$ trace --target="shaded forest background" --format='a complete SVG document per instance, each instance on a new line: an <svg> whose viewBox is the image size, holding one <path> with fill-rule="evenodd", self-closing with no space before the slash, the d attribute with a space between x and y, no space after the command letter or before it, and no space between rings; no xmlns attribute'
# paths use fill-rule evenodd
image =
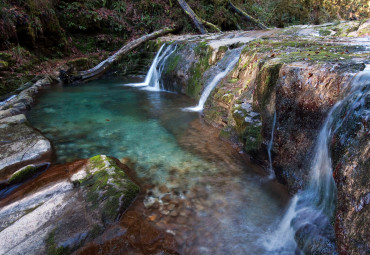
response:
<svg viewBox="0 0 370 255"><path fill-rule="evenodd" d="M1 0L0 5L0 95L18 86L30 76L55 67L51 62L59 59L90 54L89 61L98 60L121 47L124 42L169 25L180 25L183 33L197 33L195 28L176 0L135 0L131 1L95 0L79 1L61 0ZM298 24L316 24L334 21L355 19L360 20L369 18L369 1L364 0L234 0L233 3L268 26L273 27L281 27ZM226 0L188 0L187 2L197 15L201 18L216 25L224 31L240 29L248 30L257 28L252 24L247 22L230 10Z"/></svg>

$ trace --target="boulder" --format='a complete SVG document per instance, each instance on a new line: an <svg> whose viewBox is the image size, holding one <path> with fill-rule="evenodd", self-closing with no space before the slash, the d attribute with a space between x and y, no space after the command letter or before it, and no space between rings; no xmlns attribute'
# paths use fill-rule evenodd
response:
<svg viewBox="0 0 370 255"><path fill-rule="evenodd" d="M0 179L4 179L18 169L31 163L36 163L48 161L50 159L52 152L51 144L44 136L29 125L26 118L23 114L17 115L1 119L0 120Z"/></svg>
<svg viewBox="0 0 370 255"><path fill-rule="evenodd" d="M53 167L44 172L29 184L17 189L0 203L0 254L60 254L71 253L87 242L91 241L99 235L107 228L114 224L135 198L139 191L139 187L128 178L123 169L119 167L113 159L103 155L99 155L87 160L82 160L64 165Z"/></svg>

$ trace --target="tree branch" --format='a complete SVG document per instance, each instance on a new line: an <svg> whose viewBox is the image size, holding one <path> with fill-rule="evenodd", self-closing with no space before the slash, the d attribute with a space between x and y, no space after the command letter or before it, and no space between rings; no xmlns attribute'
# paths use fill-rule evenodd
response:
<svg viewBox="0 0 370 255"><path fill-rule="evenodd" d="M257 19L254 18L242 10L238 8L234 5L233 5L231 1L229 1L229 5L232 10L241 16L246 20L253 23L259 27L259 28L264 29L269 29L266 26Z"/></svg>
<svg viewBox="0 0 370 255"><path fill-rule="evenodd" d="M178 2L187 15L191 18L193 22L201 34L203 34L207 33L207 31L203 24L202 20L199 18L198 17L186 2L187 1L182 0L178 0Z"/></svg>
<svg viewBox="0 0 370 255"><path fill-rule="evenodd" d="M119 50L111 56L94 67L88 70L75 73L73 73L73 70L69 70L65 71L61 70L60 75L61 80L66 84L72 83L78 81L82 81L94 79L102 75L116 62L124 55L130 51L136 48L145 42L159 37L175 31L177 30L177 28L171 27L167 27L162 29L141 37L126 44Z"/></svg>

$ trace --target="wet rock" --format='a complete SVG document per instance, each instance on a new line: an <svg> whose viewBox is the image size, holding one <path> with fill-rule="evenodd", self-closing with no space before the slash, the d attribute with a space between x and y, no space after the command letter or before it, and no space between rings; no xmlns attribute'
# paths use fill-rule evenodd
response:
<svg viewBox="0 0 370 255"><path fill-rule="evenodd" d="M146 220L143 216L133 211L129 211L124 215L119 224L113 226L103 233L101 237L97 238L94 242L89 243L75 253L78 254L97 254L101 253L108 254L180 254L178 245L173 235L156 227L150 222Z"/></svg>
<svg viewBox="0 0 370 255"><path fill-rule="evenodd" d="M368 85L363 89L364 96L362 100L357 99L357 103L350 101L338 115L341 116L337 121L338 127L335 131L330 147L333 161L333 174L337 189L337 208L336 212L335 229L339 254L368 254L370 250L370 238L368 228L370 216L369 203L370 205L370 184L369 171L370 167L369 120L369 112L368 112L370 100L369 91L370 87L369 78L367 79Z"/></svg>
<svg viewBox="0 0 370 255"><path fill-rule="evenodd" d="M66 175L61 179L47 179L47 171L32 181L38 184L34 191L25 194L17 200L7 198L8 203L2 206L0 210L0 225L2 230L0 234L0 254L49 254L70 253L86 242L93 239L106 228L115 223L119 216L127 209L138 193L139 189L116 164L114 160L105 156L97 156L90 159L84 164L77 167L71 176ZM16 196L22 189L18 191L10 196ZM69 171L67 165L65 171Z"/></svg>
<svg viewBox="0 0 370 255"><path fill-rule="evenodd" d="M48 163L43 163L45 164L34 165L34 164L24 167L12 174L8 181L9 184L12 185L23 182L24 181L32 177L36 174L41 171L43 171L48 168L50 164Z"/></svg>
<svg viewBox="0 0 370 255"><path fill-rule="evenodd" d="M0 105L0 119L18 114L23 113L30 108L33 103L33 100L39 91L40 88L46 86L50 85L52 83L52 79L49 75L45 77L38 77L39 79L33 83L28 83L24 84L22 91L18 90L17 92L21 92L13 99L8 101L4 104Z"/></svg>
<svg viewBox="0 0 370 255"><path fill-rule="evenodd" d="M172 211L175 207L175 205L174 204L170 204L167 206L167 210Z"/></svg>
<svg viewBox="0 0 370 255"><path fill-rule="evenodd" d="M0 155L0 178L4 179L13 172L24 166L25 166L31 163L36 163L44 161L49 161L52 151L52 149L49 141L37 131L31 127L29 125L26 118L23 114L20 114L0 120L0 151L2 152Z"/></svg>

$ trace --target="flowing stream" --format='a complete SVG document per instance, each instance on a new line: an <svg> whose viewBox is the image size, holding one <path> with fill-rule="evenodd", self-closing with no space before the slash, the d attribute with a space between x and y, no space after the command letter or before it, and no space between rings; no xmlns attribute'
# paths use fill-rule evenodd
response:
<svg viewBox="0 0 370 255"><path fill-rule="evenodd" d="M269 170L270 174L269 175L269 179L271 179L275 178L275 175L272 164L272 157L271 152L273 144L274 133L276 122L276 111L274 114L272 127L271 132L271 136L270 140L268 144L267 153L268 151L269 165Z"/></svg>
<svg viewBox="0 0 370 255"><path fill-rule="evenodd" d="M305 252L310 252L312 248L328 252L331 254L336 254L334 243L335 239L334 231L332 221L334 215L336 203L336 189L334 180L332 174L332 165L329 144L333 134L342 124L349 114L355 114L354 110L361 107L366 108L366 102L370 95L370 66L367 66L365 70L359 73L351 82L350 90L345 98L334 105L330 111L318 136L311 168L311 178L309 183L306 188L294 196L286 213L275 232L266 239L265 246L272 254L279 254L290 246L292 250L296 245L296 240L300 241ZM346 116L340 116L344 111L346 112Z"/></svg>
<svg viewBox="0 0 370 255"><path fill-rule="evenodd" d="M228 74L238 61L242 50L242 47L236 49L228 50L223 58L217 63L215 67L212 68L215 74L216 73L218 74L213 77L211 77L207 83L202 94L201 95L198 105L193 107L188 107L183 110L192 111L202 111L207 100L213 89L217 86L221 79L225 77Z"/></svg>
<svg viewBox="0 0 370 255"><path fill-rule="evenodd" d="M132 83L128 83L124 85L138 87L145 87L145 89L155 91L159 91L161 90L163 86L161 86L161 74L164 68L166 61L171 54L176 50L177 46L172 44L171 45L163 44L157 53L151 65L149 70L146 75L144 82Z"/></svg>

